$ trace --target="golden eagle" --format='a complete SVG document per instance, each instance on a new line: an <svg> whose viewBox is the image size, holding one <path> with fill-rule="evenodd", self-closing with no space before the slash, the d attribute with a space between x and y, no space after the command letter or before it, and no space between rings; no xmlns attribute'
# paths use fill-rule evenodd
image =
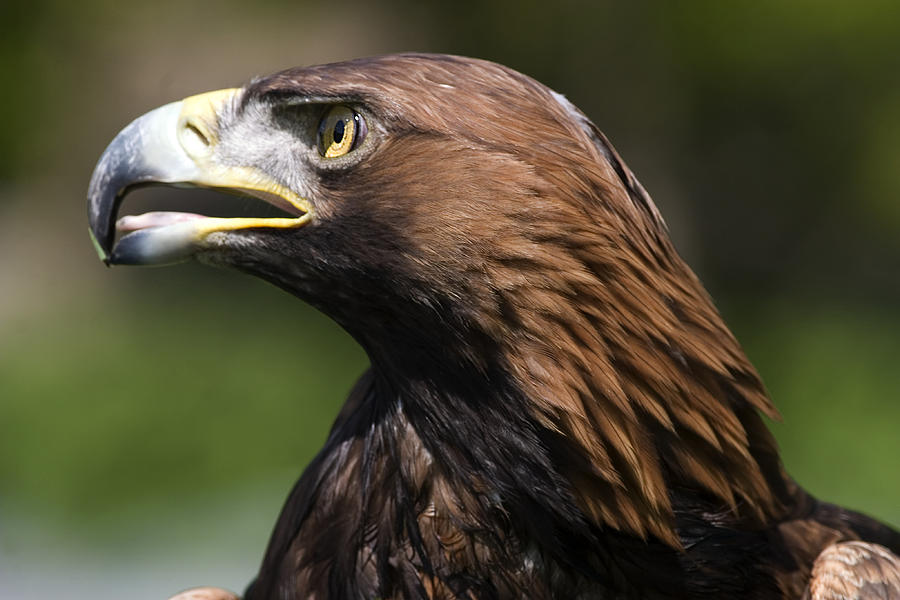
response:
<svg viewBox="0 0 900 600"><path fill-rule="evenodd" d="M161 264L193 258L257 275L316 307L345 328L366 351L372 365L355 386L323 448L291 491L247 599L509 599L899 597L900 534L860 514L812 498L787 476L761 414L778 415L758 376L699 281L677 254L652 200L598 128L565 98L520 73L490 62L452 56L408 54L288 70L237 88L199 95L158 108L132 122L112 141L96 168L89 189L90 229L107 264ZM186 213L156 212L116 219L121 199L132 187L156 183L222 188L260 197L286 211L280 218L215 218ZM209 589L191 592L196 598L220 594Z"/></svg>

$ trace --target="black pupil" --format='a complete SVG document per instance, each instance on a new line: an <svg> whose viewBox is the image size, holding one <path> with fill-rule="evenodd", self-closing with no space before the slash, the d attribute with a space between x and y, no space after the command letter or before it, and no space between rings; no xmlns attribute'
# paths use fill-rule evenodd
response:
<svg viewBox="0 0 900 600"><path fill-rule="evenodd" d="M340 144L344 136L345 130L345 124L344 120L338 120L335 125L333 135L333 139L335 144Z"/></svg>

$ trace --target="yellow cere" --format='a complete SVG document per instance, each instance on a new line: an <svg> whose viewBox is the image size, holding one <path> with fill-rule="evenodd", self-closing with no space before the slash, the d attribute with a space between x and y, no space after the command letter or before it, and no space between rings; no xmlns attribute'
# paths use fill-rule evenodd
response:
<svg viewBox="0 0 900 600"><path fill-rule="evenodd" d="M197 169L190 179L190 183L201 186L249 193L284 209L298 214L298 218L254 218L206 219L201 228L206 234L210 230L236 229L254 227L297 227L309 220L310 207L309 202L255 167L218 164L214 151L219 141L219 116L230 102L234 101L240 93L240 89L232 88L196 95L183 100L176 129L179 143Z"/></svg>
<svg viewBox="0 0 900 600"><path fill-rule="evenodd" d="M357 133L356 115L352 109L343 105L336 105L330 108L320 123L318 136L320 154L326 158L335 158L345 155L352 149Z"/></svg>
<svg viewBox="0 0 900 600"><path fill-rule="evenodd" d="M224 105L232 101L241 91L236 88L229 88L200 94L186 98L182 101L182 108L177 127L180 141L191 156L208 154L218 141L217 128L218 114Z"/></svg>

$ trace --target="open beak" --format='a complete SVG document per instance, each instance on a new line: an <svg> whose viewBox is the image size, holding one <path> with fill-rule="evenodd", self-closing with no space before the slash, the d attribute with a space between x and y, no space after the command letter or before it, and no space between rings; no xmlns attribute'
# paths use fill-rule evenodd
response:
<svg viewBox="0 0 900 600"><path fill-rule="evenodd" d="M291 228L303 226L310 221L310 206L307 201L254 167L220 164L217 155L221 116L239 100L240 89L226 89L195 96L157 108L134 120L115 137L101 157L92 176L88 192L88 204L90 233L101 259L108 264L159 265L186 260L202 249L209 233L250 228ZM163 184L220 188L256 196L287 211L297 217L273 218L220 218L180 212L154 212L116 219L121 200L133 188L154 184ZM117 231L125 234L114 244Z"/></svg>

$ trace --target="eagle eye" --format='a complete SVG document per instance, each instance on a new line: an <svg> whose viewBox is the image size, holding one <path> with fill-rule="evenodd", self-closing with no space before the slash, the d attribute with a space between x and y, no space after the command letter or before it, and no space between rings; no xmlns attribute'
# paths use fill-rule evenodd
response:
<svg viewBox="0 0 900 600"><path fill-rule="evenodd" d="M358 146L363 140L367 131L364 119L355 111L344 105L334 105L327 109L318 126L318 145L320 154L326 158L337 158L347 154Z"/></svg>

